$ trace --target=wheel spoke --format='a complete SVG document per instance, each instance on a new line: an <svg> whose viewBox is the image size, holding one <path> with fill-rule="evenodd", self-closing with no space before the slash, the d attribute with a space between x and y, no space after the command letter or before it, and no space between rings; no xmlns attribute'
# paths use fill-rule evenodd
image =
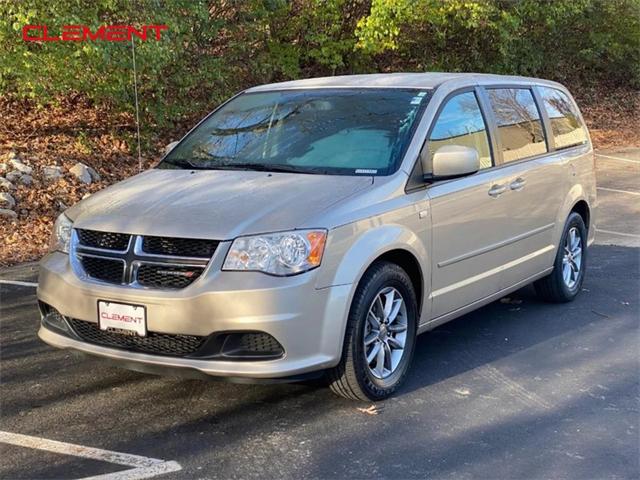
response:
<svg viewBox="0 0 640 480"><path fill-rule="evenodd" d="M570 283L571 272L571 268L567 262L563 267L563 278L565 282L565 284L569 285Z"/></svg>
<svg viewBox="0 0 640 480"><path fill-rule="evenodd" d="M384 366L387 370L392 371L392 361L391 350L388 344L384 342L382 350L384 351Z"/></svg>
<svg viewBox="0 0 640 480"><path fill-rule="evenodd" d="M575 250L577 251L572 252L572 257L573 255L574 260L578 260L581 259L582 254L582 250L583 249L579 248Z"/></svg>
<svg viewBox="0 0 640 480"><path fill-rule="evenodd" d="M378 338L379 332L380 331L373 330L366 336L364 341L364 345L367 346L374 342Z"/></svg>
<svg viewBox="0 0 640 480"><path fill-rule="evenodd" d="M377 309L379 320L384 320L384 307L382 301L382 300L380 293L376 298L374 302L374 304L371 308L372 312L374 308L374 305Z"/></svg>
<svg viewBox="0 0 640 480"><path fill-rule="evenodd" d="M379 346L377 354L376 359L375 373L382 379L384 375L384 367L386 354L385 350L382 346L382 342L377 346Z"/></svg>
<svg viewBox="0 0 640 480"><path fill-rule="evenodd" d="M376 317L372 310L370 310L368 316L368 320L371 325L373 329L379 330L381 324L380 320Z"/></svg>
<svg viewBox="0 0 640 480"><path fill-rule="evenodd" d="M379 342L375 344L374 345L371 350L367 356L367 364L370 365L377 356L379 352L381 349L381 343Z"/></svg>
<svg viewBox="0 0 640 480"><path fill-rule="evenodd" d="M575 228L572 228L569 233L570 247L571 251L572 250L576 247L577 243L577 237Z"/></svg>
<svg viewBox="0 0 640 480"><path fill-rule="evenodd" d="M395 290L391 289L389 292L385 293L384 312L383 321L389 321L392 312L395 294Z"/></svg>
<svg viewBox="0 0 640 480"><path fill-rule="evenodd" d="M407 325L397 322L392 325L388 326L387 329L390 332L394 333L398 333L403 332L407 330Z"/></svg>
<svg viewBox="0 0 640 480"><path fill-rule="evenodd" d="M401 308L403 304L403 302L402 298L397 298L393 303L393 307L389 316L388 320L388 324L392 324L396 319L397 318Z"/></svg>
<svg viewBox="0 0 640 480"><path fill-rule="evenodd" d="M390 348L395 349L400 349L404 348L404 342L400 342L397 338L391 337L389 337L387 341L388 344Z"/></svg>

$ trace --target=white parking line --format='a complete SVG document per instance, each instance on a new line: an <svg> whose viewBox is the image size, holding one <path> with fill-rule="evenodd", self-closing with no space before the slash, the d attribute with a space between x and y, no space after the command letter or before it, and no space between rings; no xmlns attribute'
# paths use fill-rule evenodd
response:
<svg viewBox="0 0 640 480"><path fill-rule="evenodd" d="M117 452L56 441L32 436L0 431L0 442L22 447L44 450L54 453L79 457L126 466L135 468L116 472L89 477L80 480L134 480L151 478L166 473L178 471L182 469L181 465L176 462Z"/></svg>
<svg viewBox="0 0 640 480"><path fill-rule="evenodd" d="M597 187L598 190L600 190L618 193L628 194L633 195L640 196L640 192L636 192L624 190L615 189L603 187Z"/></svg>
<svg viewBox="0 0 640 480"><path fill-rule="evenodd" d="M597 228L596 231L599 232L608 234L621 236L635 238L640 238L640 235L627 233L613 231L600 229Z"/></svg>
<svg viewBox="0 0 640 480"><path fill-rule="evenodd" d="M0 279L0 284L15 285L21 286L36 287L38 286L38 283L34 282L17 281L9 280L4 280Z"/></svg>
<svg viewBox="0 0 640 480"><path fill-rule="evenodd" d="M605 155L597 153L595 153L595 155L601 157L615 160L627 162L631 163L640 164L639 160L628 159L620 157Z"/></svg>

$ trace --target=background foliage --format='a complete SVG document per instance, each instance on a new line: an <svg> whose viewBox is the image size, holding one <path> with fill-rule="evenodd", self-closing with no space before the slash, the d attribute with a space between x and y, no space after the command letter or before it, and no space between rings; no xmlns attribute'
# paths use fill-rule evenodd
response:
<svg viewBox="0 0 640 480"><path fill-rule="evenodd" d="M169 28L160 41L136 42L143 127L161 129L192 121L233 93L254 84L311 76L386 71L469 71L520 74L555 79L570 85L599 84L635 89L640 87L640 0L289 0L206 1L202 0L25 0L0 3L0 94L30 98L42 105L64 96L81 95L116 112L131 112L133 100L131 49L130 43L90 42L23 42L20 29L26 24L47 25L52 33L67 24L86 24L94 29L104 24L167 24Z"/></svg>

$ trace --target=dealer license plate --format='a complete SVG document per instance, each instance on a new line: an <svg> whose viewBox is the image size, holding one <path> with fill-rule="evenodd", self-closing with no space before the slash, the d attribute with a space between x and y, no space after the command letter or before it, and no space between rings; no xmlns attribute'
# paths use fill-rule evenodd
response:
<svg viewBox="0 0 640 480"><path fill-rule="evenodd" d="M143 337L147 335L146 318L146 310L144 306L118 303L114 302L98 300L98 323L101 330L108 330L125 335L137 335Z"/></svg>

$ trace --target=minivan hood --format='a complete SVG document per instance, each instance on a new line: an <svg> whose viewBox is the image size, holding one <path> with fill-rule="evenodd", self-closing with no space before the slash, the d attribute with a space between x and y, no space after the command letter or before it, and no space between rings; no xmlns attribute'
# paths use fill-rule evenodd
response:
<svg viewBox="0 0 640 480"><path fill-rule="evenodd" d="M372 185L373 177L364 177L220 170L173 170L151 169L90 196L65 212L78 228L146 235L227 240L243 235L310 227L331 227L325 224L313 224L330 207Z"/></svg>

